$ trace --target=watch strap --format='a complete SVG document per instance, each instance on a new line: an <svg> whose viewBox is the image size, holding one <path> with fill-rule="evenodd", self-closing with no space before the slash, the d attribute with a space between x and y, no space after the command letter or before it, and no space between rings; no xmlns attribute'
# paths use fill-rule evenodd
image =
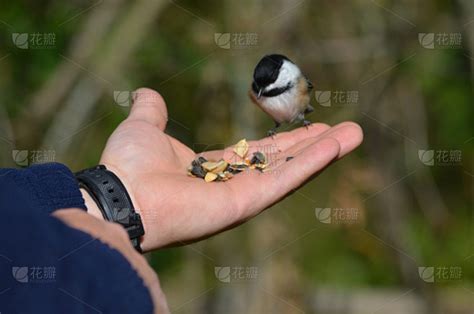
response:
<svg viewBox="0 0 474 314"><path fill-rule="evenodd" d="M134 247L137 251L141 252L140 241L140 237L144 235L144 230L140 215L136 212L130 197L123 184L117 176L103 165L98 166L80 171L75 174L77 180L81 188L87 190L98 206L104 218L108 221L116 222L125 228Z"/></svg>

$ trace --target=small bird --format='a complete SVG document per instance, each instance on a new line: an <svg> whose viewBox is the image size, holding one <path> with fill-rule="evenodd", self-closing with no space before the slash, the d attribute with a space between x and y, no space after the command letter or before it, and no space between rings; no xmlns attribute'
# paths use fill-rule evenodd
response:
<svg viewBox="0 0 474 314"><path fill-rule="evenodd" d="M252 87L251 85L250 97L254 103L258 105L262 110L272 117L276 126L268 131L268 136L274 136L278 127L283 123L292 123L296 121L303 121L303 125L307 127L312 123L305 119L305 115L310 113L315 110L310 104L310 93L313 87L312 83L304 76L298 66L285 56L278 54L271 54L263 57L259 62L254 70Z"/></svg>

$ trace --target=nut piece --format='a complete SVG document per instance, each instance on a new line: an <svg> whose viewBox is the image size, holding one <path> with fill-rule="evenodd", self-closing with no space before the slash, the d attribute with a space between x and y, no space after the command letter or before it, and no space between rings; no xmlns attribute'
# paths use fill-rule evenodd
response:
<svg viewBox="0 0 474 314"><path fill-rule="evenodd" d="M225 160L221 159L217 164L215 168L211 171L216 174L222 173L226 168L227 168L228 164Z"/></svg>
<svg viewBox="0 0 474 314"><path fill-rule="evenodd" d="M233 149L236 154L242 158L244 158L248 152L249 146L246 140L247 139L241 139L234 147L234 149Z"/></svg>
<svg viewBox="0 0 474 314"><path fill-rule="evenodd" d="M218 177L218 175L214 173L210 172L208 172L205 176L205 178L204 178L206 182L211 182L217 179Z"/></svg>
<svg viewBox="0 0 474 314"><path fill-rule="evenodd" d="M224 160L222 159L217 162L211 162L209 161L205 162L201 165L203 169L204 169L208 172L212 172L216 174L217 174L224 171L227 167L228 163Z"/></svg>
<svg viewBox="0 0 474 314"><path fill-rule="evenodd" d="M204 162L201 166L207 171L211 171L215 169L218 165L218 163L217 162L213 162L207 161L208 162Z"/></svg>

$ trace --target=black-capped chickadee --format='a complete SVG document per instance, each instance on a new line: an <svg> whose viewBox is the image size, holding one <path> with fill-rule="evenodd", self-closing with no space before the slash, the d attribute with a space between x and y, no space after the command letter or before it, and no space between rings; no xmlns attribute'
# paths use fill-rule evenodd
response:
<svg viewBox="0 0 474 314"><path fill-rule="evenodd" d="M253 81L250 93L251 98L261 109L272 117L275 123L275 127L268 131L268 136L274 136L278 127L283 123L292 123L296 121L303 121L303 126L308 126L312 123L305 119L305 115L315 110L310 104L310 93L313 87L312 83L304 76L298 66L285 56L277 54L265 55L259 62L254 70Z"/></svg>

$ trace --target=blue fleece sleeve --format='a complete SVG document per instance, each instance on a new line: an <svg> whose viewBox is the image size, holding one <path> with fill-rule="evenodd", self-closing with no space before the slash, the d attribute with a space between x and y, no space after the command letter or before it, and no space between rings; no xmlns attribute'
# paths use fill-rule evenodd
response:
<svg viewBox="0 0 474 314"><path fill-rule="evenodd" d="M129 263L119 252L87 234L67 226L59 220L49 214L53 211L62 208L85 208L78 186L71 171L63 165L55 163L35 166L22 170L0 168L0 313L153 313L153 307L150 294L143 282Z"/></svg>

